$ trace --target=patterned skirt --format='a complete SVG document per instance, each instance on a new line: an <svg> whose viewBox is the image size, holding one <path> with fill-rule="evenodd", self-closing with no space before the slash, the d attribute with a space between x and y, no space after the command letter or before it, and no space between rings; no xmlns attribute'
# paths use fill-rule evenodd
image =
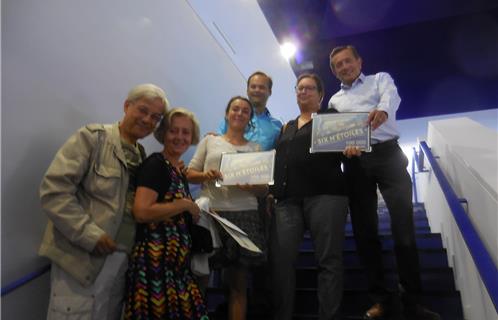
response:
<svg viewBox="0 0 498 320"><path fill-rule="evenodd" d="M202 294L190 269L190 254L191 240L185 220L181 218L174 221L138 225L137 231L137 239L131 255L127 276L127 289L125 301L124 319L145 320L157 319L186 320L208 320L207 311Z"/></svg>
<svg viewBox="0 0 498 320"><path fill-rule="evenodd" d="M233 223L246 232L249 238L263 253L256 253L241 247L221 226L217 225L218 232L223 246L210 258L210 264L212 268L218 269L234 265L243 266L249 268L261 265L265 263L267 259L267 244L265 238L265 234L264 225L261 216L257 210L247 210L243 211L216 211L219 215Z"/></svg>

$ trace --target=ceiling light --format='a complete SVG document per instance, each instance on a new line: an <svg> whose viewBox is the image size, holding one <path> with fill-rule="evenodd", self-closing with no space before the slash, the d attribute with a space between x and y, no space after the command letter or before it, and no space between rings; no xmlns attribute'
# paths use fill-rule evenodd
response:
<svg viewBox="0 0 498 320"><path fill-rule="evenodd" d="M282 44L280 48L281 53L284 57L284 58L288 60L294 56L296 52L297 48L296 47L293 43L287 42L283 44Z"/></svg>

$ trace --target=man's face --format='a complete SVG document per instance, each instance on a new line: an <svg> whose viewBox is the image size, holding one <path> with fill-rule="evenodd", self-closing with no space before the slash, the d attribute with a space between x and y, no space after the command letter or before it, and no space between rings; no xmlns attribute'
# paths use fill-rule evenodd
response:
<svg viewBox="0 0 498 320"><path fill-rule="evenodd" d="M271 94L271 89L270 91L269 86L268 80L265 76L261 75L256 75L251 78L247 88L247 93L248 97L252 104L256 107L265 107L268 99Z"/></svg>
<svg viewBox="0 0 498 320"><path fill-rule="evenodd" d="M161 120L164 113L165 107L161 99L157 98L152 99L142 98L135 101L126 101L124 107L125 115L120 125L121 133L125 139L131 142L136 142L136 140L144 138L153 132L157 125Z"/></svg>
<svg viewBox="0 0 498 320"><path fill-rule="evenodd" d="M361 58L356 58L350 48L348 48L341 51L333 56L330 62L330 66L333 73L341 82L347 85L351 85L361 73L362 62Z"/></svg>

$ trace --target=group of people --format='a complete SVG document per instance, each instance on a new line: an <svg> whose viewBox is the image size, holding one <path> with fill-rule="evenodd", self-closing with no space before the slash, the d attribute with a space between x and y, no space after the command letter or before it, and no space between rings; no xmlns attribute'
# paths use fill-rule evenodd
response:
<svg viewBox="0 0 498 320"><path fill-rule="evenodd" d="M237 96L230 99L217 133L200 137L199 123L192 111L182 108L171 108L163 90L152 84L143 84L132 88L124 103L124 117L116 124L92 124L79 129L59 150L43 178L40 189L41 204L49 220L39 253L52 261L50 302L47 319L209 319L203 288L190 268L192 240L190 233L191 225L199 220L200 210L189 192L189 183L202 183L201 195L209 199L211 209L244 230L262 252L256 253L242 248L223 229L218 230L222 245L210 259L212 265L223 268L228 291L228 319L246 319L248 274L259 267L260 273L253 276L270 280L274 320L292 319L294 303L295 279L294 267L304 232L308 229L313 242L318 269L318 285L319 319L339 319L343 287L343 266L342 257L345 223L349 208L359 255L367 273L368 287L373 305L364 315L364 319L386 319L392 315L394 295L386 287L382 262L382 249L377 230L377 187L381 192L390 214L399 279L403 318L408 320L440 319L439 315L421 306L419 299L422 291L418 258L414 232L410 177L406 170L407 160L397 143L396 111L401 102L392 78L386 73L365 76L361 71L362 60L354 46L342 46L333 49L330 55L331 72L341 81L341 89L330 99L327 111L320 110L325 88L317 74L304 74L298 77L295 88L299 116L284 125L271 115L266 105L272 89L272 78L260 71L253 73L247 81L247 97ZM367 153L350 146L342 153L309 153L313 112L368 112L372 130L372 152ZM215 186L215 182L223 177L218 168L223 152L250 152L276 149L274 186L259 185ZM147 156L138 141L151 134L164 146L162 151ZM180 159L192 144L198 146L188 166Z"/></svg>

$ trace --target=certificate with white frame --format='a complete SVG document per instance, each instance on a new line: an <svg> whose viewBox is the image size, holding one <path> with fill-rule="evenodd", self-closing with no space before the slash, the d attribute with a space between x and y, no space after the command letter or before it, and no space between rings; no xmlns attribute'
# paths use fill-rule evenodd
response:
<svg viewBox="0 0 498 320"><path fill-rule="evenodd" d="M274 170L275 150L270 150L270 151L238 153L222 153L220 165L220 171L223 176L223 180L216 181L216 185L217 187L241 184L258 185L273 185L274 181Z"/></svg>
<svg viewBox="0 0 498 320"><path fill-rule="evenodd" d="M371 130L370 125L367 121L369 112L353 112L351 113L339 113L313 114L312 132L310 153L327 152L342 152L348 147L357 147L366 152L371 152Z"/></svg>
<svg viewBox="0 0 498 320"><path fill-rule="evenodd" d="M254 252L261 253L262 251L251 241L246 232L241 229L237 226L228 220L220 216L216 212L207 211L208 214L223 227L228 234L241 246L249 250Z"/></svg>

